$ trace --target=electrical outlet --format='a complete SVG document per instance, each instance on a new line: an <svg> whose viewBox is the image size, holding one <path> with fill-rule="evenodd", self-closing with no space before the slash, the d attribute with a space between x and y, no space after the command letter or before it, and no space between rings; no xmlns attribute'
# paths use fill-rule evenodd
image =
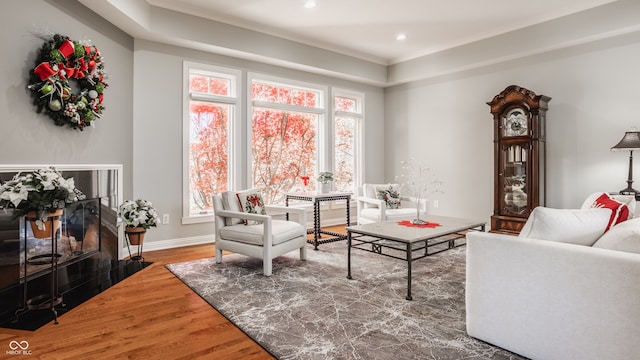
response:
<svg viewBox="0 0 640 360"><path fill-rule="evenodd" d="M434 208L438 208L439 206L439 202L438 200L434 200L433 202L433 206Z"/></svg>
<svg viewBox="0 0 640 360"><path fill-rule="evenodd" d="M163 224L169 224L170 218L169 219L169 214L163 214L162 221Z"/></svg>

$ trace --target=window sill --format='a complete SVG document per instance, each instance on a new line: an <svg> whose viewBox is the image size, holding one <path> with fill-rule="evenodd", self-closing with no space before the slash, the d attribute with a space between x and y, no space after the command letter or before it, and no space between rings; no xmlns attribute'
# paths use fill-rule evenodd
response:
<svg viewBox="0 0 640 360"><path fill-rule="evenodd" d="M194 216L186 217L182 217L182 223L183 225L190 224L205 223L214 222L215 217L212 213L207 215Z"/></svg>

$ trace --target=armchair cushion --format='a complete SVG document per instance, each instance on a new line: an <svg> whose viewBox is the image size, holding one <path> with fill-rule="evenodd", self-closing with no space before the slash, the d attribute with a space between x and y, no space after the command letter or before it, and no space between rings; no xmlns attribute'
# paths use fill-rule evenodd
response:
<svg viewBox="0 0 640 360"><path fill-rule="evenodd" d="M397 184L363 184L362 188L364 197L372 199L376 199L383 200L378 197L378 190L382 190L392 188L397 190L400 186ZM365 207L379 207L374 204L370 203L364 203Z"/></svg>
<svg viewBox="0 0 640 360"><path fill-rule="evenodd" d="M391 184L384 186L376 186L376 197L381 200L385 201L387 209L397 209L401 204L401 200L399 192L396 186Z"/></svg>
<svg viewBox="0 0 640 360"><path fill-rule="evenodd" d="M257 192L251 192L235 193L241 207L241 211L248 213L256 214L265 215L267 214L264 202L262 197L260 193L256 191ZM246 225L252 225L257 224L260 222L249 220L245 220L244 223Z"/></svg>
<svg viewBox="0 0 640 360"><path fill-rule="evenodd" d="M238 225L226 226L220 229L220 236L226 240L235 241L254 245L263 246L264 237L263 236L264 227L262 224L250 225L236 224ZM277 245L300 236L306 232L306 230L301 224L292 221L278 220L272 220L272 241L273 245Z"/></svg>
<svg viewBox="0 0 640 360"><path fill-rule="evenodd" d="M239 195L243 195L258 191L255 189L248 189L250 190L238 191L227 191L222 193L222 205L224 210L228 210L232 211L241 212L243 211L239 199ZM229 226L231 225L240 224L244 222L244 220L238 218L226 217L225 220L225 225Z"/></svg>

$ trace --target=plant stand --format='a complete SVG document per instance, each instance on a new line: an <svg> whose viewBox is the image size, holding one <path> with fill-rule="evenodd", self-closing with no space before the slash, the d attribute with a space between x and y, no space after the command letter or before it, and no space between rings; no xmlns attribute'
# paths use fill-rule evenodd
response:
<svg viewBox="0 0 640 360"><path fill-rule="evenodd" d="M58 289L58 261L61 255L57 253L57 227L53 224L60 221L61 213L58 215L50 215L48 221L51 231L51 254L45 254L37 255L30 257L27 256L28 249L27 242L28 237L27 232L27 226L29 226L29 222L37 220L37 217L24 216L24 221L24 276L23 297L21 307L15 313L16 317L15 321L17 322L20 315L31 310L37 310L50 309L54 316L54 324L58 324L58 314L55 307L62 303L63 298ZM50 287L50 292L47 294L41 294L28 298L28 264L37 265L43 265L50 264L50 274L51 278Z"/></svg>
<svg viewBox="0 0 640 360"><path fill-rule="evenodd" d="M144 238L146 231L146 229L142 227L126 227L125 231L127 242L127 246L131 261L132 260L141 262L145 261L142 255L143 249ZM137 246L137 251L136 255L132 255L131 251L130 246Z"/></svg>

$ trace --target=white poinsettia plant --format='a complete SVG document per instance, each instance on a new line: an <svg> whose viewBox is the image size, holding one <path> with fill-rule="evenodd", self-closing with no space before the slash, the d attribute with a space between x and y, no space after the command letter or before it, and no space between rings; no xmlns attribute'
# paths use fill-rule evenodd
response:
<svg viewBox="0 0 640 360"><path fill-rule="evenodd" d="M65 179L58 170L52 167L37 170L27 173L19 172L10 180L3 183L0 187L0 209L4 210L13 209L13 213L16 218L27 215L29 211L36 211L37 220L36 221L39 229L44 229L44 222L48 220L49 213L61 209L65 208L67 204L72 203L85 198L85 195L75 187L74 178Z"/></svg>
<svg viewBox="0 0 640 360"><path fill-rule="evenodd" d="M127 200L122 203L119 208L118 215L119 217L127 227L143 227L148 230L151 227L156 227L159 220L156 209L153 207L151 202L141 199L136 200Z"/></svg>
<svg viewBox="0 0 640 360"><path fill-rule="evenodd" d="M329 172L321 172L318 177L317 180L321 183L326 183L330 182L334 180L333 175L333 173Z"/></svg>

